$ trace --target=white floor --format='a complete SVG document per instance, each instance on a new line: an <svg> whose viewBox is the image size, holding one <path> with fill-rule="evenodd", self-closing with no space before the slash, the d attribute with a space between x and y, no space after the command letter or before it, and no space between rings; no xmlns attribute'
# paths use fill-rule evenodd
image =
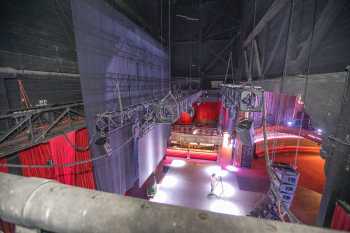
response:
<svg viewBox="0 0 350 233"><path fill-rule="evenodd" d="M240 189L237 180L237 174L239 171L232 171L222 170L214 163L201 163L183 160L173 160L172 164L169 166L169 170L158 186L158 190L156 195L151 201L156 202L182 206L199 209L234 215L246 215L256 206L257 202L263 198L265 194L260 192L245 191ZM210 176L213 172L222 176L222 185L219 183L215 192L219 197L207 197L210 190Z"/></svg>

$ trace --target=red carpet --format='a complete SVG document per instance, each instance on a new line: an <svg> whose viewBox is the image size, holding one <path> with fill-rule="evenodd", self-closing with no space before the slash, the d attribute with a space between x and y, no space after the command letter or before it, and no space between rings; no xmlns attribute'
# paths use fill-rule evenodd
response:
<svg viewBox="0 0 350 233"><path fill-rule="evenodd" d="M319 155L311 154L299 154L297 162L297 168L300 173L299 186L301 186L319 193L323 193L323 187L325 182L324 167L324 161ZM276 155L276 162L293 163L294 159L294 153L290 154ZM260 158L253 161L253 168L258 169L265 169L265 162L264 158Z"/></svg>

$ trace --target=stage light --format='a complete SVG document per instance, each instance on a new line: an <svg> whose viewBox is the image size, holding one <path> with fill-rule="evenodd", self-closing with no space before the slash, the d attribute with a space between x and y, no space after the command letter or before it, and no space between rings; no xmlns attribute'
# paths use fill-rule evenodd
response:
<svg viewBox="0 0 350 233"><path fill-rule="evenodd" d="M223 134L223 147L229 147L233 145L231 144L230 143L230 139L229 141L230 135L230 134L226 132Z"/></svg>
<svg viewBox="0 0 350 233"><path fill-rule="evenodd" d="M219 197L224 198L229 198L233 197L236 192L235 188L230 184L226 182L220 182L220 180L216 187L213 193Z"/></svg>
<svg viewBox="0 0 350 233"><path fill-rule="evenodd" d="M290 128L293 124L293 122L292 121L288 121L287 124Z"/></svg>
<svg viewBox="0 0 350 233"><path fill-rule="evenodd" d="M160 187L163 188L173 188L177 185L179 180L178 179L178 178L172 175L166 175L162 180L160 184Z"/></svg>
<svg viewBox="0 0 350 233"><path fill-rule="evenodd" d="M239 169L235 166L231 165L228 165L224 168L227 168L225 169L231 172L237 172L238 170Z"/></svg>
<svg viewBox="0 0 350 233"><path fill-rule="evenodd" d="M232 202L227 200L217 199L216 199L212 201L209 207L209 209L210 211L220 213L234 215L241 215L243 214L241 210Z"/></svg>
<svg viewBox="0 0 350 233"><path fill-rule="evenodd" d="M216 174L218 176L224 177L228 175L228 171L221 169L221 167L217 165L211 165L213 166L208 166L205 170L206 172L209 176L213 174Z"/></svg>
<svg viewBox="0 0 350 233"><path fill-rule="evenodd" d="M171 165L170 163L170 167L178 168L180 167L184 167L186 165L186 161L182 160L172 160Z"/></svg>
<svg viewBox="0 0 350 233"><path fill-rule="evenodd" d="M321 135L323 131L322 129L317 129L317 134Z"/></svg>
<svg viewBox="0 0 350 233"><path fill-rule="evenodd" d="M150 199L151 202L166 203L168 199L168 196L166 192L162 190L158 190L155 195L152 199Z"/></svg>

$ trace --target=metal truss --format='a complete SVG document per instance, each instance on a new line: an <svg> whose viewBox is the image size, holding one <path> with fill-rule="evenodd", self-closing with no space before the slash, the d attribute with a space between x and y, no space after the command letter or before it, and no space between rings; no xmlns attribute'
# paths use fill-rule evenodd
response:
<svg viewBox="0 0 350 233"><path fill-rule="evenodd" d="M0 157L2 157L30 147L37 144L47 141L47 139L62 133L75 129L79 129L85 127L85 119L83 107L83 103L75 103L71 104L50 107L36 108L14 112L10 114L0 116L0 125L6 130L0 134Z"/></svg>
<svg viewBox="0 0 350 233"><path fill-rule="evenodd" d="M221 85L222 102L226 108L239 107L240 111L247 112L261 112L263 103L263 90L261 87L248 85L240 85L226 84Z"/></svg>
<svg viewBox="0 0 350 233"><path fill-rule="evenodd" d="M108 138L108 133L123 126L132 124L133 130L133 136L138 138L149 131L155 123L166 123L170 124L175 122L179 117L182 112L193 112L192 105L202 95L201 91L194 93L178 93L174 94L170 92L160 100L153 100L140 104L131 106L123 110L112 112L104 112L96 115L96 128L98 136L101 137Z"/></svg>

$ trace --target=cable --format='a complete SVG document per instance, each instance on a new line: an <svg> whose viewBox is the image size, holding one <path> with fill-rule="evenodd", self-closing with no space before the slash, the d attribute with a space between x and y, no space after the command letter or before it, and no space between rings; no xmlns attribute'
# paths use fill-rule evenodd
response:
<svg viewBox="0 0 350 233"><path fill-rule="evenodd" d="M316 23L317 5L317 0L314 0L314 4L313 21L312 29L311 33L311 37L310 41L307 68L306 72L304 89L303 98L302 98L304 102L304 108L302 112L301 123L300 121L299 132L299 136L297 140L297 147L294 160L294 168L298 167L297 166L297 161L300 144L300 137L303 124L305 115L305 106L307 97L307 93L309 81L310 70L312 58L312 53L314 37Z"/></svg>

